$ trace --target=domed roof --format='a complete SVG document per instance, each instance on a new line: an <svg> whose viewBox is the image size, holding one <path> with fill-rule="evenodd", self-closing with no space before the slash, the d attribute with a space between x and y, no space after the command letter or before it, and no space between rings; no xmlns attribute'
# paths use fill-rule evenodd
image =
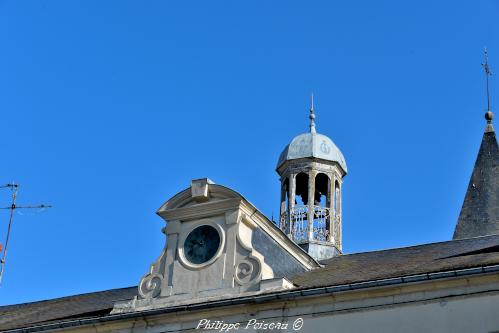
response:
<svg viewBox="0 0 499 333"><path fill-rule="evenodd" d="M285 147L279 158L277 165L277 170L285 161L303 158L318 158L338 163L345 173L347 173L347 166L343 155L339 149L329 137L316 133L315 118L315 114L313 106L313 94L309 117L310 121L310 132L298 135L292 140L290 144Z"/></svg>
<svg viewBox="0 0 499 333"><path fill-rule="evenodd" d="M339 164L345 173L347 173L347 168L345 159L342 153L332 140L326 136L318 133L311 132L298 135L292 140L290 144L285 147L278 160L277 167L278 168L286 161L290 160L313 157L335 162Z"/></svg>

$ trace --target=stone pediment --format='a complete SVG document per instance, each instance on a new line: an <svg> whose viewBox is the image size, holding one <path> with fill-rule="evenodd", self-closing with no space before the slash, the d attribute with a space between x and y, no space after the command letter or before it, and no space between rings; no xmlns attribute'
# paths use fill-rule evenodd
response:
<svg viewBox="0 0 499 333"><path fill-rule="evenodd" d="M224 186L218 185L206 177L202 179L197 179L192 181L190 187L180 192L170 199L165 202L158 210L158 214L162 212L187 207L209 201L218 201L228 199L239 199L243 198L240 194Z"/></svg>
<svg viewBox="0 0 499 333"><path fill-rule="evenodd" d="M201 179L193 180L190 187L180 192L166 202L157 210L157 214L167 221L174 220L180 218L195 218L200 215L204 215L237 206L244 198L238 193L224 186L213 183L210 179L205 178Z"/></svg>
<svg viewBox="0 0 499 333"><path fill-rule="evenodd" d="M165 246L159 257L150 267L139 283L137 298L128 302L116 303L113 313L135 311L153 308L229 295L236 296L244 293L287 288L292 288L286 277L320 267L316 262L240 194L226 187L218 185L206 178L192 181L191 187L180 192L162 205L157 212L167 223L163 230L166 237Z"/></svg>

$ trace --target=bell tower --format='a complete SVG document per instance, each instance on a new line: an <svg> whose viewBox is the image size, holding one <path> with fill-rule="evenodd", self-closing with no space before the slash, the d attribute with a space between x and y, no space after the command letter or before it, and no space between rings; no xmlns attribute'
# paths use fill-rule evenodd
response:
<svg viewBox="0 0 499 333"><path fill-rule="evenodd" d="M278 159L276 171L280 175L281 187L280 222L280 228L291 239L317 260L324 260L342 253L342 186L343 178L347 172L346 162L341 152L331 139L324 135L316 133L315 114L312 94L312 100L309 117L310 121L309 132L296 136L285 148Z"/></svg>

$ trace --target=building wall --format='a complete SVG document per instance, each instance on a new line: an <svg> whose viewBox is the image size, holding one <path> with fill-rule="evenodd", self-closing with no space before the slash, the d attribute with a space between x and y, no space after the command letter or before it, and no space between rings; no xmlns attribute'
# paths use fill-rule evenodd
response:
<svg viewBox="0 0 499 333"><path fill-rule="evenodd" d="M304 317L304 323L303 332L355 332L359 333L390 332L427 332L499 332L499 295L495 293L486 295L475 295L471 297L438 299L430 302L412 303L390 307L378 308L373 308L362 310L339 312L332 315L327 315L319 317Z"/></svg>
<svg viewBox="0 0 499 333"><path fill-rule="evenodd" d="M212 329L200 325L202 320L218 321L224 324L239 324L237 329L228 330L231 332L362 332L425 332L499 332L499 273L454 278L371 288L311 296L299 296L267 301L263 300L246 304L217 307L205 307L199 310L181 308L177 312L146 314L142 313L126 314L118 320L110 318L106 321L94 321L88 325L66 328L61 331L82 332L158 333L163 332L223 332L223 326ZM272 323L283 326L287 325L286 329L264 329L263 325Z"/></svg>
<svg viewBox="0 0 499 333"><path fill-rule="evenodd" d="M252 244L253 248L260 253L265 254L264 261L273 269L274 277L286 277L305 272L306 271L305 267L280 245L270 236L260 229L256 229L253 231Z"/></svg>

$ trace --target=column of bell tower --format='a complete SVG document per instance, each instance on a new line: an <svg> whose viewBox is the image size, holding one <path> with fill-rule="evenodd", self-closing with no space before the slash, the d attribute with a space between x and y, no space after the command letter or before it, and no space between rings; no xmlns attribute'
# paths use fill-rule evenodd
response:
<svg viewBox="0 0 499 333"><path fill-rule="evenodd" d="M342 230L342 212L341 205L342 181L347 171L345 160L341 152L328 136L316 133L315 122L315 113L312 105L310 112L310 131L294 138L281 154L276 169L281 178L280 228L294 241L317 260L323 260L341 254L342 248L341 234Z"/></svg>

